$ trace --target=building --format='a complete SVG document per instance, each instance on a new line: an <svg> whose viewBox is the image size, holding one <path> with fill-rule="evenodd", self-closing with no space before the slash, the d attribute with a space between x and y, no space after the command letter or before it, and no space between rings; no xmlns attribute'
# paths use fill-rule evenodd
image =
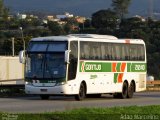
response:
<svg viewBox="0 0 160 120"><path fill-rule="evenodd" d="M60 19L71 18L75 16L73 14L69 14L67 11L64 15L56 15L56 18L62 20Z"/></svg>
<svg viewBox="0 0 160 120"><path fill-rule="evenodd" d="M134 15L136 16L133 16L133 18L137 18L141 19L142 22L145 22L147 20L143 17L138 15Z"/></svg>
<svg viewBox="0 0 160 120"><path fill-rule="evenodd" d="M76 16L75 18L78 23L84 23L86 20L86 18L84 17Z"/></svg>
<svg viewBox="0 0 160 120"><path fill-rule="evenodd" d="M25 14L20 14L18 13L17 15L18 19L26 19L27 17L27 15Z"/></svg>

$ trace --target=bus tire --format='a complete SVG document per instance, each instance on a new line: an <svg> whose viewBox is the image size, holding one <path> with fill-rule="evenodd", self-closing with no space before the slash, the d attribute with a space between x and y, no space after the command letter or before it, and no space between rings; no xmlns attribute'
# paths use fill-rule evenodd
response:
<svg viewBox="0 0 160 120"><path fill-rule="evenodd" d="M128 89L128 91L127 98L132 98L135 90L135 85L132 81Z"/></svg>
<svg viewBox="0 0 160 120"><path fill-rule="evenodd" d="M84 83L81 83L79 91L79 94L77 95L75 95L75 99L79 101L83 100L86 96L86 89Z"/></svg>
<svg viewBox="0 0 160 120"><path fill-rule="evenodd" d="M127 98L128 92L128 86L127 82L124 82L122 88L122 93L120 93L120 98L123 99Z"/></svg>
<svg viewBox="0 0 160 120"><path fill-rule="evenodd" d="M41 99L44 100L48 100L49 99L49 95L40 95Z"/></svg>

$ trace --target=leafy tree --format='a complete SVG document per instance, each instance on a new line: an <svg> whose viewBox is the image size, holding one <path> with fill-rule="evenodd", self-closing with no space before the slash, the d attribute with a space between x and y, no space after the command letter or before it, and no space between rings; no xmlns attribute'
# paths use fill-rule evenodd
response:
<svg viewBox="0 0 160 120"><path fill-rule="evenodd" d="M134 29L142 29L143 27L146 28L146 22L144 22L140 19L142 18L134 17L133 18L129 18L121 20L120 27L120 29L127 32L128 31L130 31Z"/></svg>
<svg viewBox="0 0 160 120"><path fill-rule="evenodd" d="M121 22L119 28L120 28L119 31L118 37L122 37L125 38L123 37L127 38L125 37L131 38L142 39L146 41L147 42L149 41L148 36L148 35L145 30L146 30L147 26L147 22L142 20L143 19L136 17L132 17L134 18L130 18L121 20Z"/></svg>
<svg viewBox="0 0 160 120"><path fill-rule="evenodd" d="M4 5L3 4L3 0L0 0L0 16L4 15L3 14Z"/></svg>
<svg viewBox="0 0 160 120"><path fill-rule="evenodd" d="M63 20L67 23L63 26L63 28L66 33L66 34L77 33L79 30L79 25L75 18L66 18Z"/></svg>
<svg viewBox="0 0 160 120"><path fill-rule="evenodd" d="M3 0L0 0L0 15L4 20L8 20L9 10L9 8L6 8L4 5Z"/></svg>
<svg viewBox="0 0 160 120"><path fill-rule="evenodd" d="M67 34L71 33L72 27L72 25L68 23L67 22L64 26L64 30L66 34Z"/></svg>
<svg viewBox="0 0 160 120"><path fill-rule="evenodd" d="M3 13L3 19L6 21L8 21L9 12L9 8L4 8Z"/></svg>
<svg viewBox="0 0 160 120"><path fill-rule="evenodd" d="M84 23L80 23L79 26L79 32L81 33L94 34L96 33L96 29L94 28L92 24L92 20L90 19L86 19Z"/></svg>
<svg viewBox="0 0 160 120"><path fill-rule="evenodd" d="M105 10L101 10L97 12L92 15L92 22L93 28L94 26L97 30L97 33L104 34L113 34L117 27L118 22L117 18L116 13L109 9Z"/></svg>
<svg viewBox="0 0 160 120"><path fill-rule="evenodd" d="M50 31L51 29L52 35L60 35L64 34L64 30L62 28L57 22L49 21L48 22L48 27Z"/></svg>
<svg viewBox="0 0 160 120"><path fill-rule="evenodd" d="M12 18L9 22L8 25L9 23L9 28L7 29L12 30L18 30L20 26L19 22L16 18Z"/></svg>
<svg viewBox="0 0 160 120"><path fill-rule="evenodd" d="M84 23L84 27L87 28L91 28L92 26L91 21L92 23L91 19L86 19Z"/></svg>
<svg viewBox="0 0 160 120"><path fill-rule="evenodd" d="M119 17L120 19L124 18L124 15L128 13L128 8L131 2L131 0L112 0L112 5L113 9Z"/></svg>

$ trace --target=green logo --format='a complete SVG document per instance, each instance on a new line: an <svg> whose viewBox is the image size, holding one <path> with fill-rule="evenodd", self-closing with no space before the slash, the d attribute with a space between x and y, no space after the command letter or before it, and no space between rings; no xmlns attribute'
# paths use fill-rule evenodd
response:
<svg viewBox="0 0 160 120"><path fill-rule="evenodd" d="M80 62L80 72L111 72L111 63L107 63L97 62Z"/></svg>
<svg viewBox="0 0 160 120"><path fill-rule="evenodd" d="M127 66L127 72L146 72L147 68L146 63L128 63Z"/></svg>

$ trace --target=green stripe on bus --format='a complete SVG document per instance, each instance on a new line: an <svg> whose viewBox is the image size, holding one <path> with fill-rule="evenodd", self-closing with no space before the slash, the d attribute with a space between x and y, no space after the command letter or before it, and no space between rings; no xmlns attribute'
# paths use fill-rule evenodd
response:
<svg viewBox="0 0 160 120"><path fill-rule="evenodd" d="M146 63L135 63L129 64L128 62L127 67L127 72L146 72L147 71L147 67Z"/></svg>
<svg viewBox="0 0 160 120"><path fill-rule="evenodd" d="M117 72L121 72L121 63L117 63L117 67L116 68Z"/></svg>
<svg viewBox="0 0 160 120"><path fill-rule="evenodd" d="M86 62L82 61L84 62L80 62L80 67L79 71L82 72L112 72L112 63L104 62ZM127 72L146 72L147 68L147 67L146 63L127 63ZM117 62L116 71L117 72L122 72L121 69L121 65L123 64L119 62L118 64Z"/></svg>
<svg viewBox="0 0 160 120"><path fill-rule="evenodd" d="M131 63L127 63L127 72L131 72Z"/></svg>
<svg viewBox="0 0 160 120"><path fill-rule="evenodd" d="M114 83L117 83L118 77L118 73L115 73L114 76Z"/></svg>
<svg viewBox="0 0 160 120"><path fill-rule="evenodd" d="M95 62L81 62L80 65L80 72L111 72L111 63L107 63Z"/></svg>

